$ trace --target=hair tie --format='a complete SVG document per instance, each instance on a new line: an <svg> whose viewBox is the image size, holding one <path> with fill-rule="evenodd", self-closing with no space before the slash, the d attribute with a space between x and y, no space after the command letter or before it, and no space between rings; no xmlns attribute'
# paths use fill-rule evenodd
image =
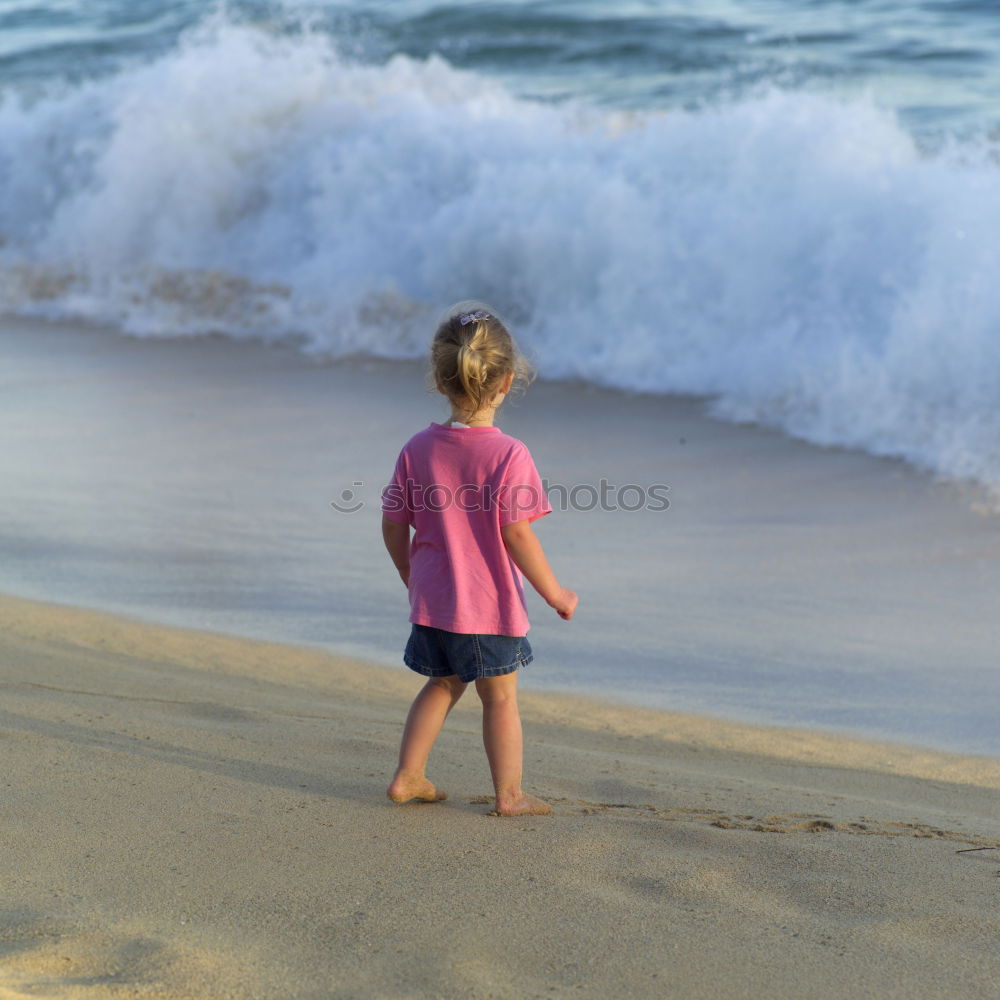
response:
<svg viewBox="0 0 1000 1000"><path fill-rule="evenodd" d="M490 314L483 310L477 310L470 313L463 313L459 314L458 318L461 326L465 326L475 321L482 320L490 318Z"/></svg>

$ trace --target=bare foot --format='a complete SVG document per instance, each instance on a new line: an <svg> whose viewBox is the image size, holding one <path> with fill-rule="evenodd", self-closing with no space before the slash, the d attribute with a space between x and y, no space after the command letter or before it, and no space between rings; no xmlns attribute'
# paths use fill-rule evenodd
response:
<svg viewBox="0 0 1000 1000"><path fill-rule="evenodd" d="M427 779L423 777L413 777L405 775L396 775L392 781L387 791L387 795L393 802L404 803L415 799L428 802L442 801L447 798L446 792L438 789Z"/></svg>
<svg viewBox="0 0 1000 1000"><path fill-rule="evenodd" d="M496 807L490 815L505 816L538 815L546 815L552 812L551 807L544 801L533 796L522 793L517 797L510 799L498 800Z"/></svg>

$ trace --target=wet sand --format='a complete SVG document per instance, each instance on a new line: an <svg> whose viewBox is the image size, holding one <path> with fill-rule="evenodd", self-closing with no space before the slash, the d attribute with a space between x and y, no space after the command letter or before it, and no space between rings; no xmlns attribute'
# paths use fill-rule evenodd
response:
<svg viewBox="0 0 1000 1000"><path fill-rule="evenodd" d="M1000 517L978 513L976 496L893 461L795 442L765 429L729 425L707 418L702 400L630 395L579 385L538 382L500 413L500 426L528 443L558 509L537 528L561 580L581 594L581 611L569 626L528 594L536 661L524 674L524 687L591 695L608 701L1000 756L995 620L1000 588ZM293 348L219 338L138 339L81 326L6 319L0 326L0 593L120 612L153 621L291 643L312 643L368 661L397 665L407 630L405 596L381 546L377 498L404 440L442 414L441 398L427 392L421 364L382 361L322 362ZM592 490L601 485L669 486L669 509L587 509ZM363 507L341 514L330 506L348 490ZM578 487L578 509L560 509L559 495ZM611 497L635 503L635 492Z"/></svg>

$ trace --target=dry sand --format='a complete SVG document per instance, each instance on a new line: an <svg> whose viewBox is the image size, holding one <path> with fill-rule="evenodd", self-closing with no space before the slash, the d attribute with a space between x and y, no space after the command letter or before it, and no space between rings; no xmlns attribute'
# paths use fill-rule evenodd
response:
<svg viewBox="0 0 1000 1000"><path fill-rule="evenodd" d="M86 611L3 597L0 601L3 781L0 997L354 998L359 997L761 997L996 998L1000 979L999 762L618 707L547 694L524 695L527 788L554 804L552 817L512 820L489 817L489 780L474 697L455 709L432 759L432 777L451 793L445 804L394 806L384 798L407 704L420 680L407 673L354 664L317 651L151 625Z"/></svg>

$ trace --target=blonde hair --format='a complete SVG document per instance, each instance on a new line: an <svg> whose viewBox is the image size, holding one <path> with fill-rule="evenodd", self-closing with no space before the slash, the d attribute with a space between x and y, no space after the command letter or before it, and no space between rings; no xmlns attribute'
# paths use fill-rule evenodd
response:
<svg viewBox="0 0 1000 1000"><path fill-rule="evenodd" d="M494 399L506 378L511 375L518 388L526 387L533 378L533 373L503 322L484 304L470 301L459 303L451 308L439 326L432 342L431 355L432 371L436 388L449 399L456 411L466 417L470 417L482 410Z"/></svg>

